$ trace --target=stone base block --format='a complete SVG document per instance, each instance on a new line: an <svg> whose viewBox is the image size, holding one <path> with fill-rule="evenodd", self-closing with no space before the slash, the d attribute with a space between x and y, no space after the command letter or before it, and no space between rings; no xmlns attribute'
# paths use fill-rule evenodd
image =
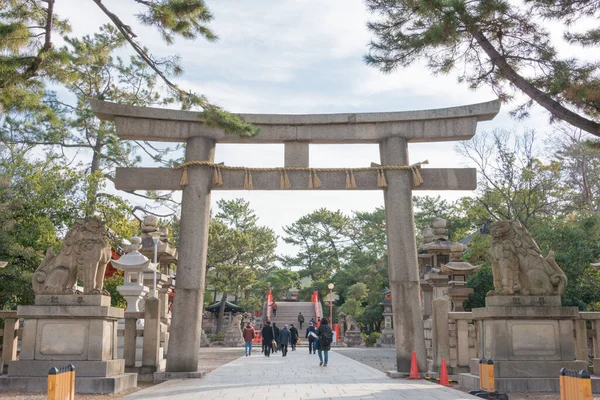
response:
<svg viewBox="0 0 600 400"><path fill-rule="evenodd" d="M203 377L206 375L206 371L202 371L188 372L158 372L154 373L154 382L160 382L168 380L179 379L198 379Z"/></svg>
<svg viewBox="0 0 600 400"><path fill-rule="evenodd" d="M37 360L22 360L14 361L9 363L8 375L12 377L47 377L49 370L54 367L59 366L64 366L70 364L74 364L77 377L110 377L120 375L124 373L124 359L118 359L116 360L94 361L80 361L64 362Z"/></svg>
<svg viewBox="0 0 600 400"><path fill-rule="evenodd" d="M385 372L387 376L396 379L409 377L409 373L396 371L394 370L389 370Z"/></svg>
<svg viewBox="0 0 600 400"><path fill-rule="evenodd" d="M410 373L408 371L406 372L402 372L394 370L390 370L386 371L386 376L396 379L405 378L409 377ZM421 373L420 371L419 376L421 378L423 378L429 374L425 373Z"/></svg>
<svg viewBox="0 0 600 400"><path fill-rule="evenodd" d="M137 387L137 374L128 374L126 373L110 377L76 377L75 388L76 393L105 394L115 394ZM0 392L7 392L11 391L22 392L47 392L47 377L18 377L0 376Z"/></svg>
<svg viewBox="0 0 600 400"><path fill-rule="evenodd" d="M154 382L154 374L164 372L166 367L166 359L161 359L159 363L159 367L142 366L141 363L133 367L125 367L125 371L128 373L134 373L138 374L138 382Z"/></svg>
<svg viewBox="0 0 600 400"><path fill-rule="evenodd" d="M593 374L595 375L599 375L600 377L600 359L594 358L593 361Z"/></svg>
<svg viewBox="0 0 600 400"><path fill-rule="evenodd" d="M35 295L35 305L56 305L79 306L99 306L110 307L111 303L111 298L112 297L98 294L90 295Z"/></svg>
<svg viewBox="0 0 600 400"><path fill-rule="evenodd" d="M359 331L347 331L345 336L344 338L344 342L347 346L348 347L364 347L365 345L364 341L363 340Z"/></svg>
<svg viewBox="0 0 600 400"><path fill-rule="evenodd" d="M542 378L495 378L495 389L500 392L506 393L517 392L560 392L560 386L559 377L557 376L552 378L548 377ZM472 390L479 389L480 381L479 376L469 373L459 374L459 385L462 390ZM600 378L592 377L592 389L593 393L600 393Z"/></svg>
<svg viewBox="0 0 600 400"><path fill-rule="evenodd" d="M557 307L561 306L561 296L487 296L485 300L486 307L546 307L548 306Z"/></svg>
<svg viewBox="0 0 600 400"><path fill-rule="evenodd" d="M551 378L558 377L561 368L565 368L578 371L589 367L587 361L577 360L575 361L495 361L494 366L495 376L502 378ZM478 367L479 363L479 359L470 359L470 373L474 375L478 375L479 371Z"/></svg>

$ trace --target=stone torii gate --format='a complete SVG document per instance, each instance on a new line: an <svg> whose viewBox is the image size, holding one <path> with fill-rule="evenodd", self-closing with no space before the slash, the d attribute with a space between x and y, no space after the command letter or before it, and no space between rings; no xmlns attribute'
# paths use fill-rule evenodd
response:
<svg viewBox="0 0 600 400"><path fill-rule="evenodd" d="M195 161L214 162L215 143L284 143L284 167L295 167L301 170L290 170L286 190L306 190L311 171L300 169L309 167L309 143L328 144L378 143L380 148L381 166L408 166L407 143L412 142L430 142L468 140L474 135L478 121L491 120L499 111L500 103L496 101L457 107L431 110L375 113L292 115L262 114L241 114L244 120L260 128L260 134L252 139L226 135L221 129L203 124L198 113L174 110L130 106L91 100L92 109L100 119L114 121L119 139L187 142L185 157L186 163ZM187 186L179 186L183 171L166 168L117 168L115 188L122 190L183 190L180 233L179 258L167 366L167 372L193 372L198 370L198 351L200 347L211 190L242 190L248 182L248 171L222 169L222 184L213 183L213 169L207 166L189 166L187 173ZM423 184L415 188L411 171L385 169L386 188L378 184L374 171L356 171L356 190L384 190L390 288L392 294L398 372L409 372L412 351L416 351L420 370L426 370L426 361L413 212L412 190L474 190L476 186L476 170L471 168L459 169L420 168ZM251 180L254 190L282 190L282 172L275 169L255 174ZM347 190L347 174L322 170L319 175L323 185L318 190Z"/></svg>

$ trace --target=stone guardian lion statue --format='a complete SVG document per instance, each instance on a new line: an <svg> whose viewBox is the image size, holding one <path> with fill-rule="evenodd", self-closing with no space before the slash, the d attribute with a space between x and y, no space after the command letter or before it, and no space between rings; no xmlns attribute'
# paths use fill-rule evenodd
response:
<svg viewBox="0 0 600 400"><path fill-rule="evenodd" d="M491 229L492 240L487 252L491 259L494 283L494 290L488 292L487 296L500 295L545 296L560 296L564 293L567 282L567 277L555 261L553 250L544 259L540 249L524 226L519 221L499 221L492 224Z"/></svg>
<svg viewBox="0 0 600 400"><path fill-rule="evenodd" d="M54 254L51 248L48 249L45 258L32 277L33 289L36 294L74 294L73 287L76 283L78 278L84 282L84 294L108 294L103 288L104 275L107 264L111 258L111 248L107 240L107 230L104 223L96 219L84 220L80 219L75 222L64 239L63 246L58 254Z"/></svg>

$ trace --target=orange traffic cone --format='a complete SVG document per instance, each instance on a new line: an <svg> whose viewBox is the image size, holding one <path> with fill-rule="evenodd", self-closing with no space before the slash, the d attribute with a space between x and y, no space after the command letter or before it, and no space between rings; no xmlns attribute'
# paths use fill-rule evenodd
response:
<svg viewBox="0 0 600 400"><path fill-rule="evenodd" d="M421 379L419 376L418 367L416 357L416 352L414 351L413 350L412 355L411 362L409 379Z"/></svg>
<svg viewBox="0 0 600 400"><path fill-rule="evenodd" d="M449 383L447 368L445 358L442 358L441 368L440 375L440 385L446 386L450 386Z"/></svg>

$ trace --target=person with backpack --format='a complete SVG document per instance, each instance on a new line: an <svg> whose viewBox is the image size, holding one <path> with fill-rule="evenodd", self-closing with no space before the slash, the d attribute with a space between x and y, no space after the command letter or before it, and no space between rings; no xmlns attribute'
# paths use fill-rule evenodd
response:
<svg viewBox="0 0 600 400"><path fill-rule="evenodd" d="M316 354L316 348L315 343L317 339L316 329L313 325L313 322L309 322L309 325L307 329L306 328L306 333L305 338L309 340L308 341L309 354L313 354L313 350Z"/></svg>
<svg viewBox="0 0 600 400"><path fill-rule="evenodd" d="M327 318L323 317L320 321L320 325L316 333L318 337L318 354L320 361L320 366L328 366L328 353L331 347L331 343L333 342L333 332L329 326ZM324 358L323 355L323 351L324 353Z"/></svg>

